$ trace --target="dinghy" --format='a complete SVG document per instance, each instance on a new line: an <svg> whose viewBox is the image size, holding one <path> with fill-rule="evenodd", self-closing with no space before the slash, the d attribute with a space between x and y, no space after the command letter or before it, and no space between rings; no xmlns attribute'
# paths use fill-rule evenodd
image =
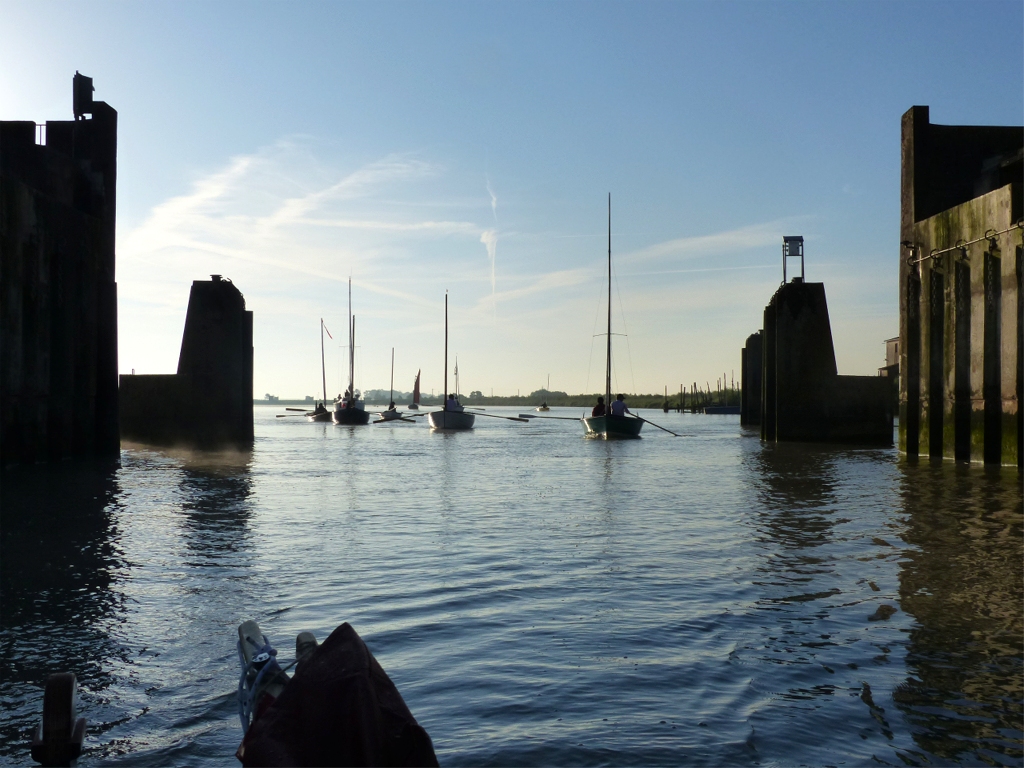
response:
<svg viewBox="0 0 1024 768"><path fill-rule="evenodd" d="M641 429L644 423L641 419L624 415L619 416L611 414L611 377L612 333L611 288L612 284L611 259L611 202L609 193L608 200L608 304L607 327L606 366L605 413L597 416L585 417L581 419L587 437L607 439L628 438L639 438Z"/></svg>
<svg viewBox="0 0 1024 768"><path fill-rule="evenodd" d="M418 371L415 379L413 392L412 401L407 407L411 410L418 410L420 406L420 377L421 371Z"/></svg>
<svg viewBox="0 0 1024 768"><path fill-rule="evenodd" d="M323 397L323 401L316 404L315 409L307 414L307 419L312 422L324 422L332 420L331 412L326 409L326 381L325 366L324 343L324 331L326 330L323 318L321 318L321 349L322 371ZM326 334L330 337L329 330Z"/></svg>
<svg viewBox="0 0 1024 768"><path fill-rule="evenodd" d="M368 425L370 414L365 411L365 403L360 397L359 393L354 387L355 318L352 314L351 299L351 277L349 283L349 384L344 396L335 401L333 416L334 423L342 425Z"/></svg>
<svg viewBox="0 0 1024 768"><path fill-rule="evenodd" d="M428 416L428 420L432 428L436 430L467 430L473 428L475 421L475 415L469 412L459 403L456 395L454 393L445 395L443 410L431 412ZM444 360L445 372L444 381L445 393L447 393L448 317L448 296L446 291L445 300L445 356Z"/></svg>
<svg viewBox="0 0 1024 768"><path fill-rule="evenodd" d="M392 348L391 373L391 387L389 399L390 404L387 410L378 413L379 417L379 421L396 421L402 419L402 413L396 407L393 397L394 357L394 348Z"/></svg>

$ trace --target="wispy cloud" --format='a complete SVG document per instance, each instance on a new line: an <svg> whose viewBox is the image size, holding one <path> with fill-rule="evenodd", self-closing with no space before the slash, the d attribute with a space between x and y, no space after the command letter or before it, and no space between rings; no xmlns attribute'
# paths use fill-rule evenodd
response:
<svg viewBox="0 0 1024 768"><path fill-rule="evenodd" d="M789 217L784 219L743 227L707 235L679 238L651 245L626 254L619 260L622 264L663 259L690 259L706 256L747 251L775 244L781 245L781 237L795 226L806 221L806 217Z"/></svg>
<svg viewBox="0 0 1024 768"><path fill-rule="evenodd" d="M321 164L297 142L281 142L253 155L233 158L226 167L196 181L190 191L156 206L142 224L122 237L119 247L119 277L138 283L175 279L177 271L186 279L195 278L194 265L204 263L200 274L222 268L216 259L229 259L237 272L241 263L318 280L341 281L358 266L382 268L381 254L400 255L421 238L467 237L476 240L486 230L472 221L422 217L422 208L391 204L391 199L442 172L439 166L414 158L394 154L332 178L324 174ZM392 294L386 283L376 287L381 293ZM342 241L330 232L349 232ZM493 248L489 250L493 274Z"/></svg>
<svg viewBox="0 0 1024 768"><path fill-rule="evenodd" d="M429 221L405 222L341 219L324 219L302 218L293 220L291 224L306 226L389 232L431 232L439 234L475 234L480 231L479 226L471 222L461 221Z"/></svg>
<svg viewBox="0 0 1024 768"><path fill-rule="evenodd" d="M554 291L591 282L593 278L592 269L574 269L572 270L564 270L542 274L533 278L527 285L497 293L493 297L495 301L508 302L516 300L520 300L539 293Z"/></svg>

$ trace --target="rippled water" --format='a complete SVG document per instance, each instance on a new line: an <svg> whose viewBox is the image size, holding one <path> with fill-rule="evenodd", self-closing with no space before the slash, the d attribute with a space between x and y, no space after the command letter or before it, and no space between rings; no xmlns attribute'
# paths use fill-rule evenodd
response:
<svg viewBox="0 0 1024 768"><path fill-rule="evenodd" d="M90 729L83 765L230 765L241 735L235 712L235 626L254 617L288 659L298 631L313 630L321 640L344 620L359 631L432 737L442 765L679 765L1023 764L1022 486L1017 472L902 461L894 451L763 444L732 417L667 414L653 418L685 436L679 439L647 427L642 441L592 442L574 422L536 420L527 425L481 417L474 432L441 434L411 423L349 428L274 417L279 410L256 408L256 449L246 454L195 455L126 447L119 466L71 463L3 471L0 565L0 761L26 764L28 734L41 712L42 683L53 670L75 671Z"/></svg>

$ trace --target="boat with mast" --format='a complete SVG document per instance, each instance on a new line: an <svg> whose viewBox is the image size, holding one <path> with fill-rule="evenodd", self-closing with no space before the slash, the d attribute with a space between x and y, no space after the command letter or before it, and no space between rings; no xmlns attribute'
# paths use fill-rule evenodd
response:
<svg viewBox="0 0 1024 768"><path fill-rule="evenodd" d="M643 420L625 415L617 416L611 414L612 399L611 395L612 347L612 304L611 285L612 281L611 260L611 196L609 192L608 199L608 304L607 327L605 409L602 415L581 418L587 437L608 439L629 438L639 438Z"/></svg>
<svg viewBox="0 0 1024 768"><path fill-rule="evenodd" d="M465 430L472 429L475 422L475 414L465 411L464 407L460 404L454 394L448 395L447 363L448 353L448 295L446 291L445 298L445 343L444 364L445 368L444 385L445 398L442 410L429 412L428 418L431 428L438 430Z"/></svg>
<svg viewBox="0 0 1024 768"><path fill-rule="evenodd" d="M414 383L412 398L412 402L406 407L410 410L418 410L420 405L420 379L421 371L418 370Z"/></svg>
<svg viewBox="0 0 1024 768"><path fill-rule="evenodd" d="M534 409L535 411L542 412L546 412L550 410L550 408L546 402L546 396L545 398L540 406ZM544 390L545 395L550 393L550 374L548 374L547 380L547 384Z"/></svg>
<svg viewBox="0 0 1024 768"><path fill-rule="evenodd" d="M323 394L323 401L316 404L315 409L307 414L307 419L312 422L324 422L333 420L331 412L326 409L326 399L327 401L326 388L325 357L324 350L324 337L325 325L322 317L320 322L321 338L321 350L322 372ZM328 337L330 335L328 330Z"/></svg>
<svg viewBox="0 0 1024 768"><path fill-rule="evenodd" d="M370 414L365 411L365 404L354 387L355 318L352 313L351 290L351 277L348 284L349 303L349 380L348 387L343 397L335 401L333 416L334 423L344 425L368 425Z"/></svg>
<svg viewBox="0 0 1024 768"><path fill-rule="evenodd" d="M389 399L389 405L388 409L378 414L381 421L401 420L403 414L396 408L394 400L393 377L394 379L394 348L392 348L391 363L391 387Z"/></svg>

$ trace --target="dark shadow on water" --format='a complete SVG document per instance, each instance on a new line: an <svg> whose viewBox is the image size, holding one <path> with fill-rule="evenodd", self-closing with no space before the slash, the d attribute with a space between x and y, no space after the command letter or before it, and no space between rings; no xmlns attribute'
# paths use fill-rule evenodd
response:
<svg viewBox="0 0 1024 768"><path fill-rule="evenodd" d="M116 586L128 564L121 549L115 515L119 500L116 463L81 461L6 469L0 475L0 654L3 658L3 672L0 676L0 755L17 755L27 761L26 739L41 713L42 688L48 675L58 671L74 671L81 687L95 693L110 686L109 662L116 658L126 660L129 653L111 634L124 615L124 600Z"/></svg>
<svg viewBox="0 0 1024 768"><path fill-rule="evenodd" d="M1024 713L1024 603L1022 496L1020 476L1015 470L985 469L948 462L901 465L901 501L905 515L907 551L900 567L900 607L917 621L909 634L906 661L910 676L892 693L896 704L903 712L921 749L943 761L973 764L1020 764L1024 755L1022 744Z"/></svg>

